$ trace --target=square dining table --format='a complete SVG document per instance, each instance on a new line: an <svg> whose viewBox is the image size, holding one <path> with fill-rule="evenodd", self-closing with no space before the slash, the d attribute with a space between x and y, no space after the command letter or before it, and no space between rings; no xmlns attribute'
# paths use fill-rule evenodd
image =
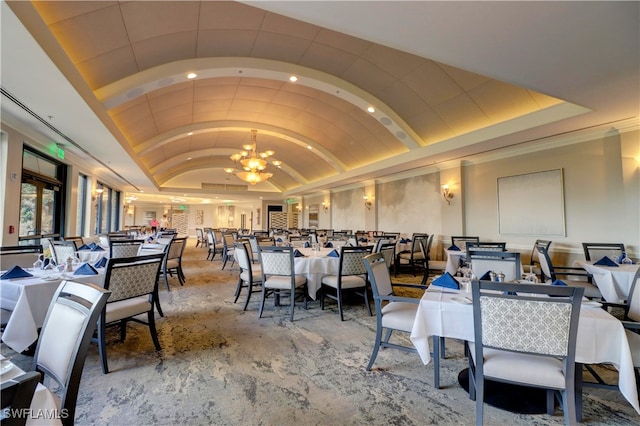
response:
<svg viewBox="0 0 640 426"><path fill-rule="evenodd" d="M94 284L102 287L105 274L105 268L97 268L98 275L75 275L71 272L63 273L29 269L28 271L33 277L0 280L0 307L12 312L2 335L2 341L17 352L22 352L38 339L38 329L42 326L52 299L58 287L63 280L69 280Z"/></svg>
<svg viewBox="0 0 640 426"><path fill-rule="evenodd" d="M620 303L626 300L629 295L633 279L640 266L640 264L618 264L618 266L608 266L594 265L592 261L575 261L574 265L584 269L593 276L594 282L600 291L605 300L612 303Z"/></svg>
<svg viewBox="0 0 640 426"><path fill-rule="evenodd" d="M624 328L621 322L604 310L587 302L583 302L579 319L576 346L576 363L589 364L609 363L615 366L619 373L619 390L640 415L640 408L630 348ZM431 286L424 294L420 301L410 338L425 365L431 361L429 341L433 337L435 354L439 354L439 337L454 338L469 341L474 341L473 307L470 302L471 292ZM435 387L439 388L439 356L433 356L434 364Z"/></svg>

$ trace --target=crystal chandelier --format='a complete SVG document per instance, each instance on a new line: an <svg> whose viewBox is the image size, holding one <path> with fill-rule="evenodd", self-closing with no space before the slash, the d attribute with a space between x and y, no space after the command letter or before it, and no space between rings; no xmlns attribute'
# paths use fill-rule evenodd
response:
<svg viewBox="0 0 640 426"><path fill-rule="evenodd" d="M243 151L234 154L230 157L236 164L239 160L243 170L239 171L234 168L224 168L225 172L234 174L241 179L253 185L267 180L272 177L272 173L263 172L267 165L266 158L274 155L274 151L270 150L257 153L257 141L256 143L257 129L251 130L251 143L243 146ZM273 161L273 164L277 166L281 164L279 161Z"/></svg>

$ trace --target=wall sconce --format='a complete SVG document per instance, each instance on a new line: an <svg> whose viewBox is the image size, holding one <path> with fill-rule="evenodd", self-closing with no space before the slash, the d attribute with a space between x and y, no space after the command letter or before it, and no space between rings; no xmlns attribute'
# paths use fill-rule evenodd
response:
<svg viewBox="0 0 640 426"><path fill-rule="evenodd" d="M325 213L328 212L329 207L327 203L323 202L322 203L322 207Z"/></svg>
<svg viewBox="0 0 640 426"><path fill-rule="evenodd" d="M93 201L95 201L98 197L99 196L104 192L104 188L96 188L93 193Z"/></svg>
<svg viewBox="0 0 640 426"><path fill-rule="evenodd" d="M450 205L450 201L454 196L454 194L450 192L449 185L443 185L442 188L442 193L444 198L448 205Z"/></svg>
<svg viewBox="0 0 640 426"><path fill-rule="evenodd" d="M370 210L372 205L371 201L369 201L368 196L364 196L363 198L364 200L364 204L368 210Z"/></svg>

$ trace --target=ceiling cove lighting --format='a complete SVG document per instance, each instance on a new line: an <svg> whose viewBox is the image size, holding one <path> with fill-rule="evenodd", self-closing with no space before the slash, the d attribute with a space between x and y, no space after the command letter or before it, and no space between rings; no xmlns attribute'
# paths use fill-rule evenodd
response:
<svg viewBox="0 0 640 426"><path fill-rule="evenodd" d="M257 147L257 130L253 129L251 132L251 143L243 146L243 151L233 154L230 158L234 162L234 168L224 168L225 172L236 175L240 179L253 185L267 180L272 177L272 173L263 172L267 165L266 158L270 157L274 155L274 151L269 150L262 152L258 152ZM235 164L239 162L242 166L241 172L235 168ZM281 162L277 161L277 166L281 165Z"/></svg>

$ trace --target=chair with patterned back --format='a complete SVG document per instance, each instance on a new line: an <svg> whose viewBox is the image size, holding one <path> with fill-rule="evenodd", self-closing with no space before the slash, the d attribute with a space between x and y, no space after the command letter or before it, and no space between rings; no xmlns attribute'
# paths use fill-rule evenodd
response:
<svg viewBox="0 0 640 426"><path fill-rule="evenodd" d="M347 292L358 295L363 298L370 315L372 315L371 309L368 298L366 270L364 265L363 258L371 253L372 246L360 247L352 247L342 246L340 249L339 270L337 275L327 275L322 278L321 283L321 293L320 297L321 309L324 310L326 297L337 301L340 320L344 321L343 307L344 293Z"/></svg>
<svg viewBox="0 0 640 426"><path fill-rule="evenodd" d="M83 245L83 240L81 236L72 236L68 237L64 237L63 240L66 241L70 241L74 242L76 250Z"/></svg>
<svg viewBox="0 0 640 426"><path fill-rule="evenodd" d="M60 400L58 406L67 413L62 419L63 424L70 425L74 423L76 403L84 364L90 342L96 328L96 324L110 294L109 290L90 284L80 283L72 281L62 281L52 299L40 333L33 361L33 369L42 374L44 383L55 382L59 390Z"/></svg>
<svg viewBox="0 0 640 426"><path fill-rule="evenodd" d="M228 261L231 260L231 267L235 263L234 250L234 244L237 239L233 233L226 232L222 236L223 250L222 255L222 259L223 263L221 268L223 271Z"/></svg>
<svg viewBox="0 0 640 426"><path fill-rule="evenodd" d="M366 256L363 260L371 285L375 305L376 319L376 338L372 354L365 370L370 371L375 361L380 348L392 348L413 353L417 353L416 347L390 342L393 332L397 331L410 334L412 330L420 299L395 296L394 287L405 287L424 290L427 286L408 284L400 284L392 283L390 273L382 253L374 253Z"/></svg>
<svg viewBox="0 0 640 426"><path fill-rule="evenodd" d="M96 341L98 345L103 373L109 373L106 348L106 326L119 325L121 341L126 339L126 324L131 321L148 325L156 351L161 349L155 325L154 308L160 269L165 255L160 253L151 255L128 258L111 258L108 262L103 286L112 293L98 320L98 331ZM143 314L147 314L147 323L136 317Z"/></svg>
<svg viewBox="0 0 640 426"><path fill-rule="evenodd" d="M302 295L304 302L304 308L307 309L307 282L306 277L295 273L294 260L294 247L261 246L259 253L260 264L262 268L262 278L261 301L259 312L259 316L261 319L266 299L272 294L275 299L275 306L279 305L281 296L290 296L290 321L294 320L295 300L296 293Z"/></svg>
<svg viewBox="0 0 640 426"><path fill-rule="evenodd" d="M602 299L602 295L597 286L593 284L592 275L588 273L583 269L563 266L554 266L551 260L549 253L546 248L541 245L536 247L539 254L539 258L542 274L546 279L546 283L554 283L561 277L568 277L566 284L583 288L585 297L592 299Z"/></svg>
<svg viewBox="0 0 640 426"><path fill-rule="evenodd" d="M24 373L7 381L3 381L1 385L1 399L3 412L9 415L2 418L2 426L23 426L27 424L29 410L36 388L42 375L36 371Z"/></svg>
<svg viewBox="0 0 640 426"><path fill-rule="evenodd" d="M235 243L235 254L238 264L240 270L238 282L235 293L234 303L236 303L240 295L243 288L247 288L247 294L243 309L246 312L250 299L252 293L261 291L262 287L262 271L260 265L254 265L252 259L252 248L250 243L245 241L239 241ZM256 240L252 235L251 239ZM260 247L256 246L258 251ZM258 256L257 251L255 256Z"/></svg>
<svg viewBox="0 0 640 426"><path fill-rule="evenodd" d="M451 244L455 246L464 251L466 251L466 243L469 242L478 242L480 241L479 237L475 236L452 236L451 239Z"/></svg>
<svg viewBox="0 0 640 426"><path fill-rule="evenodd" d="M382 253L386 263L390 271L393 269L395 270L396 247L396 243L388 242L389 243L384 243L377 247L377 252L376 250L372 251L375 252Z"/></svg>
<svg viewBox="0 0 640 426"><path fill-rule="evenodd" d="M50 240L50 250L52 258L56 264L60 265L65 262L70 258L75 259L76 257L76 247L74 241L58 241Z"/></svg>
<svg viewBox="0 0 640 426"><path fill-rule="evenodd" d="M137 256L140 249L143 243L143 240L123 239L110 239L109 244L109 248L110 258L126 258L133 257Z"/></svg>
<svg viewBox="0 0 640 426"><path fill-rule="evenodd" d="M474 280L472 284L472 293L474 320L474 342L469 342L469 392L471 399L476 401L476 425L483 425L483 415L485 379L547 389L547 413L552 415L554 411L554 392L559 391L562 395L562 402L566 425L576 425L575 357L578 320L583 292L583 288L502 283Z"/></svg>
<svg viewBox="0 0 640 426"><path fill-rule="evenodd" d="M201 228L196 228L196 247L204 247L206 246L206 242L203 229Z"/></svg>

